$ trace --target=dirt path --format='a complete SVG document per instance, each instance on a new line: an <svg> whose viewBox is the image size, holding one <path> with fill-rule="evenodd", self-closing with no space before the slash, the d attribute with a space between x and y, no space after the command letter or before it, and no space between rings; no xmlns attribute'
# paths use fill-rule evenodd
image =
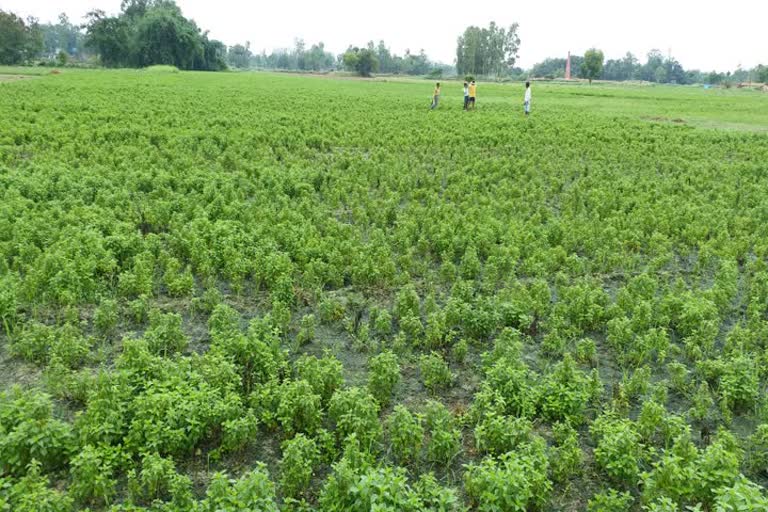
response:
<svg viewBox="0 0 768 512"><path fill-rule="evenodd" d="M21 80L25 79L38 78L35 76L23 75L1 74L0 75L0 82L7 82Z"/></svg>

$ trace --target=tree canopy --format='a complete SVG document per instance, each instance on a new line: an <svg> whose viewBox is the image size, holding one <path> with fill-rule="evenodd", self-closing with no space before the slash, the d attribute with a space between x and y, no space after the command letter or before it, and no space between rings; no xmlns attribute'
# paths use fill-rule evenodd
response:
<svg viewBox="0 0 768 512"><path fill-rule="evenodd" d="M33 18L29 18L25 21L13 13L0 10L0 64L19 64L29 60L39 53L42 48L42 38L38 22Z"/></svg>
<svg viewBox="0 0 768 512"><path fill-rule="evenodd" d="M365 77L369 76L374 72L378 71L379 67L379 62L375 52L370 48L364 48L350 47L343 55L342 60L345 68Z"/></svg>
<svg viewBox="0 0 768 512"><path fill-rule="evenodd" d="M602 51L595 48L591 48L585 52L583 62L580 68L580 73L582 77L588 79L590 83L601 76L604 62L604 55Z"/></svg>
<svg viewBox="0 0 768 512"><path fill-rule="evenodd" d="M123 0L120 15L108 16L104 11L96 10L88 14L86 45L96 51L105 67L140 67L160 64L173 65L181 69L218 70L226 68L226 48L222 42L208 39L207 32L202 32L195 22L184 17L179 7L171 0Z"/></svg>
<svg viewBox="0 0 768 512"><path fill-rule="evenodd" d="M467 27L462 35L457 39L456 64L458 74L487 75L501 76L510 71L514 66L518 57L520 42L517 22L507 28L499 27L492 21L487 29L474 26Z"/></svg>

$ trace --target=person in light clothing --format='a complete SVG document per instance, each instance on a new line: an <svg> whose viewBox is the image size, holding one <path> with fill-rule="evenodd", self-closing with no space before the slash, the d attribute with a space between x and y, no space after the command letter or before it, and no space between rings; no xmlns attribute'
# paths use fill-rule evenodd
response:
<svg viewBox="0 0 768 512"><path fill-rule="evenodd" d="M473 81L471 81L468 88L469 98L469 103L468 107L471 107L474 111L476 104L476 83L473 79Z"/></svg>
<svg viewBox="0 0 768 512"><path fill-rule="evenodd" d="M526 116L530 115L531 93L530 83L528 80L525 85L526 89L525 88L524 105L524 111Z"/></svg>
<svg viewBox="0 0 768 512"><path fill-rule="evenodd" d="M434 92L433 99L430 109L434 109L438 106L440 94L440 84L439 81L436 85Z"/></svg>
<svg viewBox="0 0 768 512"><path fill-rule="evenodd" d="M467 82L464 82L463 88L464 96L464 108L465 112L468 108L469 102L469 87Z"/></svg>

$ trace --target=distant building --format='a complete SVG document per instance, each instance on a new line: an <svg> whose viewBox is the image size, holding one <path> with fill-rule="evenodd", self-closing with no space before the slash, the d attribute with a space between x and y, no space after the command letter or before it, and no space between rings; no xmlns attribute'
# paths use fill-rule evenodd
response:
<svg viewBox="0 0 768 512"><path fill-rule="evenodd" d="M565 80L570 80L571 78L571 65L570 50L568 53L566 64L565 76Z"/></svg>

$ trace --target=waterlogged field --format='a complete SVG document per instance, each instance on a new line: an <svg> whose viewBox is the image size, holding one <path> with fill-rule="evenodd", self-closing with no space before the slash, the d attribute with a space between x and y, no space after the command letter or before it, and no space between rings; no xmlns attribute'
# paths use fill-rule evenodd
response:
<svg viewBox="0 0 768 512"><path fill-rule="evenodd" d="M522 85L479 85L477 112L461 112L461 85L448 82L440 109L428 112L432 83L420 81L367 81L279 75L66 71L60 75L0 83L0 510L17 512L82 510L229 511L253 510L408 511L456 510L725 511L767 510L768 463L768 94L664 87L534 86L532 118L522 117Z"/></svg>

